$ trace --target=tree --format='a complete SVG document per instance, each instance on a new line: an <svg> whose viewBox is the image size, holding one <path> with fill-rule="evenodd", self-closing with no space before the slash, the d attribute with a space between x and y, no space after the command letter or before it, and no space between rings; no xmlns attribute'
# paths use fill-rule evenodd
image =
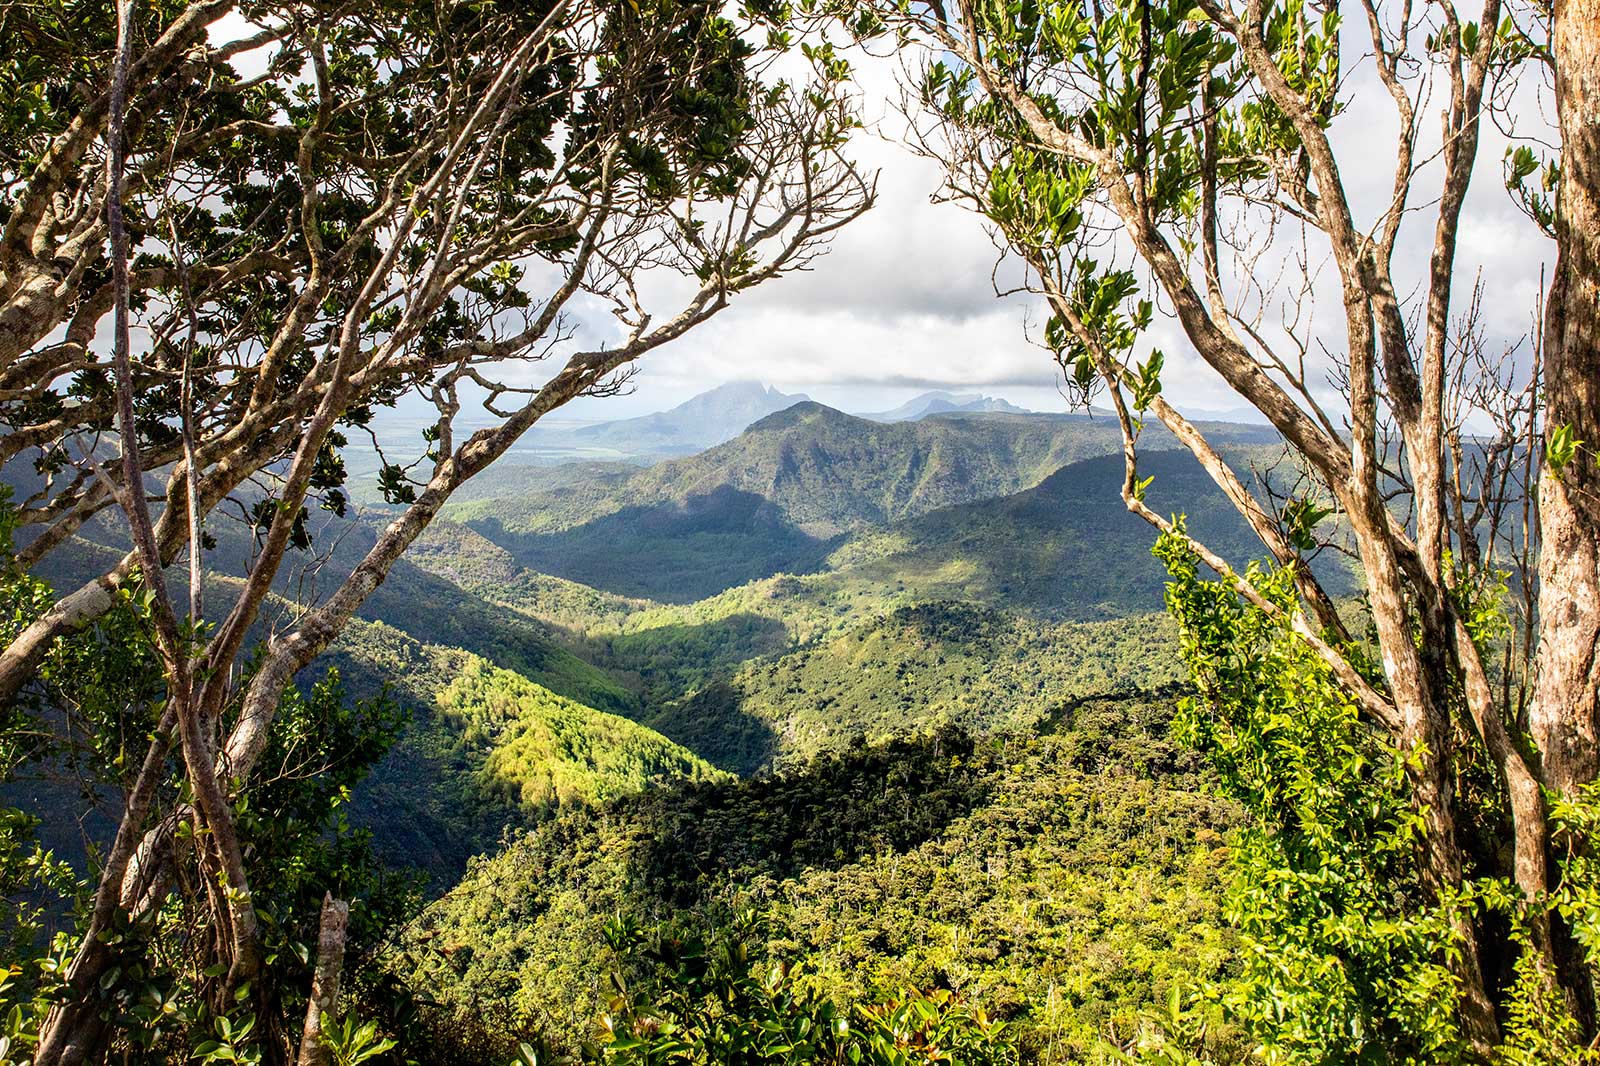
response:
<svg viewBox="0 0 1600 1066"><path fill-rule="evenodd" d="M1517 885L1532 964L1589 1040L1596 1031L1592 968L1571 915L1561 913L1571 855L1587 846L1552 816L1551 804L1583 804L1596 777L1597 548L1600 534L1594 233L1596 129L1581 119L1594 75L1594 33L1585 9L1407 4L1124 0L1090 4L933 0L880 6L854 24L868 35L884 27L932 46L918 86L921 148L948 163L950 189L983 213L1050 307L1044 340L1084 398L1102 389L1124 434L1126 506L1189 547L1239 595L1309 648L1405 770L1422 888L1436 903L1500 875ZM1527 66L1553 71L1561 158L1545 165L1543 192L1524 182L1541 168L1531 147L1508 156L1508 184L1556 241L1558 258L1530 375L1516 376L1517 353L1490 352L1476 310L1459 306L1473 265L1461 261L1457 235L1469 185L1480 168L1482 125L1528 87ZM1288 599L1269 596L1238 560L1225 560L1145 504L1137 457L1140 429L1154 415L1199 461L1257 533L1271 564L1293 577ZM1201 359L1280 432L1288 460L1275 476L1248 478L1161 394L1162 354L1140 344L1158 297ZM1488 1056L1509 1016L1502 991L1519 950L1500 921L1459 909L1448 955L1459 991L1459 1021L1472 1055ZM1346 176L1372 166L1379 153L1341 151L1333 134L1355 89L1388 94L1396 119L1391 196L1374 218L1360 219ZM1359 611L1333 601L1312 563L1330 547L1350 551L1366 580ZM1478 625L1474 606L1507 572L1523 604L1508 632ZM1468 803L1466 779L1480 754L1493 769L1487 812ZM1426 233L1426 264L1407 275L1408 243ZM1320 346L1331 349L1332 389L1315 378ZM1338 328L1319 333L1311 316L1331 303Z"/></svg>
<svg viewBox="0 0 1600 1066"><path fill-rule="evenodd" d="M620 965L609 976L616 993L601 1020L593 1060L625 1066L669 1061L702 1066L818 1063L886 1066L944 1062L956 1066L1013 1066L1019 1058L1006 1024L963 1002L948 990L895 989L891 1000L846 1011L805 985L789 960L770 957L758 940L760 922L752 912L735 914L729 928L706 934L691 930L658 929L651 936L633 918L614 918L605 925L605 940ZM638 983L629 981L627 970L645 971ZM524 1060L533 1060L525 1044Z"/></svg>
<svg viewBox="0 0 1600 1066"><path fill-rule="evenodd" d="M212 993L221 1000L248 986L262 965L256 910L234 810L270 740L284 687L328 645L459 485L494 461L543 415L576 397L616 391L632 362L710 319L738 292L806 265L836 230L870 206L872 187L841 154L852 120L839 61L819 49L805 85L769 77L771 61L791 47L791 14L782 4L752 3L735 18L699 1L318 5L119 2L114 20L97 4L6 7L0 263L0 458L27 488L18 513L25 569L51 557L94 516L113 508L126 519L133 546L113 568L50 603L0 651L0 700L16 699L61 638L104 614L133 583L147 596L167 697L105 860L64 998L42 1033L37 1062L84 1062L104 1039L94 999L108 962L104 933L169 884L178 827L196 829L225 974ZM346 436L368 428L373 407L415 395L438 410L415 463L384 462L378 483L395 510L370 551L321 599L269 632L263 618L288 557L310 547L308 508L344 513ZM235 513L254 543L236 584L220 586L207 575L207 545ZM622 338L584 349L567 314L579 300L612 311ZM180 758L192 803L165 818L152 817L169 750ZM648 272L690 279L683 302L664 312L646 297ZM541 383L526 365L555 355L562 361ZM264 637L247 670L241 656Z"/></svg>

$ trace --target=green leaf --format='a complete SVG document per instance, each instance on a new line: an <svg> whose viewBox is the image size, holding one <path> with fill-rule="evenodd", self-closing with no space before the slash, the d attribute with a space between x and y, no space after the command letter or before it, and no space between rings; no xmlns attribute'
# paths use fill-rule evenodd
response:
<svg viewBox="0 0 1600 1066"><path fill-rule="evenodd" d="M1585 445L1585 441L1577 438L1572 426L1568 424L1552 427L1547 441L1545 455L1547 465L1559 480L1562 469L1568 465Z"/></svg>

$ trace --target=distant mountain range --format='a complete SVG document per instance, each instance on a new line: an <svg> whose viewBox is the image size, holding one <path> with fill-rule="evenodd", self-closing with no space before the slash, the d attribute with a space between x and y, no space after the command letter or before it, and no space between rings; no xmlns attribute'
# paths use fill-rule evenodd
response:
<svg viewBox="0 0 1600 1066"><path fill-rule="evenodd" d="M808 400L761 419L736 438L695 455L640 468L621 464L594 465L585 476L560 480L520 477L517 468L487 471L475 484L472 498L450 503L442 516L469 527L506 551L517 565L614 593L682 603L779 572L802 573L815 568L853 534L961 505L977 505L1039 486L1064 467L1090 458L1113 458L1095 484L1094 501L1125 517L1120 498L1120 436L1112 420L1078 415L971 413L898 422L874 422ZM1219 442L1254 446L1269 439L1252 427L1220 427ZM1175 443L1153 428L1146 446L1172 448ZM1048 506L1045 524L1062 521L1056 508Z"/></svg>
<svg viewBox="0 0 1600 1066"><path fill-rule="evenodd" d="M691 455L732 440L757 421L810 399L804 394L788 394L758 381L735 381L705 391L668 410L637 417L576 426L555 423L538 425L529 435L522 450L542 463L582 460L650 461ZM861 414L861 418L880 423L907 422L943 414L1003 413L1022 414L1030 412L1003 399L981 395L931 391L918 396L890 410Z"/></svg>
<svg viewBox="0 0 1600 1066"><path fill-rule="evenodd" d="M804 394L786 394L758 382L731 382L702 393L669 410L639 417L585 426L572 431L572 436L588 448L608 448L627 455L667 455L692 453L730 440L760 418L809 399Z"/></svg>
<svg viewBox="0 0 1600 1066"><path fill-rule="evenodd" d="M976 394L954 394L942 391L931 391L920 395L888 411L861 414L860 417L880 422L896 422L917 420L931 415L945 413L1004 413L1021 414L1030 412L1003 399Z"/></svg>

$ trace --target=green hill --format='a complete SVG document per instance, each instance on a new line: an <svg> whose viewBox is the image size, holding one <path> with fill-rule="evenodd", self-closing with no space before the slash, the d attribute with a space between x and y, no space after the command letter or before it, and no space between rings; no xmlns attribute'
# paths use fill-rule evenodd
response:
<svg viewBox="0 0 1600 1066"><path fill-rule="evenodd" d="M531 825L563 804L607 801L674 779L707 780L720 775L707 762L648 728L557 694L548 687L456 648L424 644L393 626L357 620L316 670L336 665L353 693L387 690L411 715L400 740L357 790L351 819L373 831L375 847L390 862L424 871L438 890L450 885L473 855L492 848L507 828Z"/></svg>
<svg viewBox="0 0 1600 1066"><path fill-rule="evenodd" d="M1061 705L1084 698L1117 695L1175 685L1180 675L1177 659L1168 650L1174 635L1165 615L1155 614L1109 623L1041 623L1000 611L957 603L926 603L894 610L833 637L776 657L756 658L665 705L647 723L720 766L746 774L842 747L859 735L873 741L950 724L975 732L1028 729Z"/></svg>
<svg viewBox="0 0 1600 1066"><path fill-rule="evenodd" d="M825 539L866 524L879 524L946 505L1018 491L1074 459L1115 448L1115 426L1107 422L1033 416L979 415L883 425L808 400L758 420L735 439L699 454L627 473L614 468L593 477L526 494L500 494L488 505L494 482L475 486L476 502L451 505L452 516L477 524L494 520L508 533L546 533L575 528L629 508L686 502L722 491L753 494L770 503L785 523L812 537Z"/></svg>
<svg viewBox="0 0 1600 1066"><path fill-rule="evenodd" d="M736 439L694 456L626 474L614 471L540 491L491 495L492 485L474 490L484 498L452 505L445 515L477 530L529 568L625 595L688 602L776 572L815 569L846 532L1029 487L1076 458L1113 449L1114 429L1107 423L1022 416L948 416L911 423L878 424L807 401L761 420Z"/></svg>
<svg viewBox="0 0 1600 1066"><path fill-rule="evenodd" d="M1125 469L1120 455L1092 458L1063 467L1034 488L1001 498L949 507L852 538L829 558L835 581L859 586L912 591L917 599L948 598L1003 606L1041 618L1084 620L1113 618L1158 609L1167 574L1150 553L1157 531L1127 509L1120 496ZM1140 458L1140 475L1152 478L1145 501L1160 514L1184 513L1191 533L1229 559L1247 561L1263 554L1258 540L1199 465L1184 451L1152 451ZM1276 456L1264 449L1253 449L1242 457L1265 467Z"/></svg>
<svg viewBox="0 0 1600 1066"><path fill-rule="evenodd" d="M658 707L730 674L751 660L771 659L850 630L884 613L932 602L960 603L1016 613L1043 625L1133 617L1159 610L1165 573L1149 553L1156 531L1125 509L1120 499L1121 458L1106 455L1070 464L1032 488L1004 497L945 508L851 536L809 573L762 577L689 604L664 604L625 598L517 567L508 553L466 530L442 538L441 556L423 559L423 566L468 568L471 562L452 562L453 556L498 551L495 573L469 582L475 593L560 628L569 644L621 682L642 692L644 707ZM1162 510L1186 509L1191 530L1232 559L1250 559L1261 554L1258 543L1206 475L1185 453L1155 451L1142 460L1151 505ZM1259 448L1262 464L1272 456Z"/></svg>
<svg viewBox="0 0 1600 1066"><path fill-rule="evenodd" d="M1158 703L1135 699L1092 701L1064 708L1047 735L977 738L958 730L842 751L748 781L676 785L602 807L574 807L514 840L502 854L474 865L459 886L424 912L390 958L392 970L434 1004L430 1025L469 1046L510 1051L518 1038L541 1037L570 1050L614 991L597 979L608 957L600 930L616 914L649 923L666 914L685 924L725 924L733 911L751 908L770 943L812 984L846 1001L869 997L880 983L949 988L1015 1023L1040 1063L1082 1062L1112 1026L1125 1033L1179 981L1218 977L1230 963L1233 937L1219 926L1224 877L1223 835L1238 819L1229 805L1205 796L1195 763L1165 740L1166 713Z"/></svg>
<svg viewBox="0 0 1600 1066"><path fill-rule="evenodd" d="M500 797L529 816L552 804L606 802L672 779L711 780L723 776L697 756L656 733L625 718L595 710L559 696L521 676L474 659L440 693L439 703L456 728L465 749L483 754L480 782L484 794Z"/></svg>
<svg viewBox="0 0 1600 1066"><path fill-rule="evenodd" d="M609 469L532 491L513 473L498 493L493 480L474 489L480 498L447 507L446 516L474 530L500 550L499 563L562 578L619 596L685 605L779 573L807 574L872 557L895 556L868 580L920 581L939 597L971 595L976 583L991 579L990 599L1023 587L1024 606L1072 617L1104 617L1153 607L1159 579L1126 590L1118 583L1119 564L1149 544L1149 530L1120 504L1120 440L1111 420L1078 416L951 414L887 425L853 417L815 403L802 403L761 420L733 441L694 456L631 472ZM1144 464L1157 478L1151 494L1158 508L1183 507L1233 547L1243 526L1198 466L1159 431L1150 431ZM1221 437L1246 460L1268 464L1275 458L1259 428L1224 427ZM1004 515L992 514L987 500L1010 498ZM1057 568L1048 585L1035 577ZM959 547L939 545L956 534ZM891 527L888 541L872 533Z"/></svg>

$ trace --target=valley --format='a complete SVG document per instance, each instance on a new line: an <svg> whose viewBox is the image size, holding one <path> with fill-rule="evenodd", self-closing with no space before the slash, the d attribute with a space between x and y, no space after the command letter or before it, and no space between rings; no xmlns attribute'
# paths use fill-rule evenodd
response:
<svg viewBox="0 0 1600 1066"><path fill-rule="evenodd" d="M1002 3L409 0L403 3L0 3L0 901L0 1066L1600 1066L1600 135L1600 39L1593 4Z"/></svg>
<svg viewBox="0 0 1600 1066"><path fill-rule="evenodd" d="M721 926L742 915L824 995L856 1003L898 986L946 986L1013 1020L1038 1062L1072 1062L1125 1038L1171 991L1225 972L1233 949L1217 918L1224 841L1238 813L1208 793L1205 770L1168 737L1172 705L1185 686L1150 529L1122 506L1120 438L1105 417L929 408L875 420L800 400L701 450L652 462L498 465L467 486L372 596L329 654L301 674L306 687L333 669L351 698L393 700L406 723L387 753L354 788L346 817L383 863L416 879L423 909L375 965L430 1003L418 1034L475 1051L452 1062L500 1062L523 1040L574 1053L603 1001L592 982L607 920ZM1140 464L1152 506L1184 510L1191 528L1231 555L1249 554L1254 539L1193 460L1153 432ZM379 534L386 508L371 504L308 521L312 546L280 578L275 613L314 600L321 567L352 567ZM93 525L44 572L62 585L85 579L123 547L114 525ZM254 551L251 531L219 523L207 564L212 584L237 581ZM1211 426L1237 463L1269 472L1277 457L1267 435L1252 426ZM748 415L750 398L789 400L775 390L728 389L688 406L713 426ZM654 432L662 422L630 420L593 435Z"/></svg>
<svg viewBox="0 0 1600 1066"><path fill-rule="evenodd" d="M718 930L745 921L822 996L860 1004L897 987L946 987L1010 1019L1033 1061L1076 1063L1124 1040L1172 993L1227 972L1236 949L1217 912L1224 885L1223 844L1240 815L1208 790L1207 771L1168 736L1173 704L1186 688L1149 527L1122 506L1120 437L1105 416L930 409L892 420L857 417L802 399L701 450L653 461L497 465L467 486L367 601L332 650L300 675L305 688L334 670L352 700L391 700L405 723L388 752L352 790L345 818L381 863L417 884L416 916L371 965L427 1004L408 1037L443 1060L498 1066L525 1040L560 1054L579 1052L605 999L594 982L612 919ZM1229 556L1249 557L1254 537L1190 456L1153 430L1140 463L1152 507L1184 512L1189 526ZM354 565L376 540L389 508L371 502L307 519L310 544L283 569L267 625L317 598L317 574ZM93 523L41 573L65 587L95 574L127 544L113 524ZM217 521L206 570L219 591L237 581L257 548L249 528ZM1279 453L1261 429L1222 424L1209 427L1235 463L1269 478ZM744 417L750 397L789 399L775 390L716 390L692 407L712 426ZM34 786L33 803L71 789L65 781Z"/></svg>
<svg viewBox="0 0 1600 1066"><path fill-rule="evenodd" d="M1114 430L1103 419L1000 413L934 414L916 421L880 424L803 401L702 452L648 466L496 467L452 503L331 659L357 689L383 683L410 708L411 726L358 790L351 814L387 860L421 870L433 897L386 966L434 1003L425 1029L490 1061L510 1051L509 1034L575 1052L603 1000L592 981L611 918L722 925L744 914L826 994L860 1002L897 983L948 986L1014 1019L1039 1061L1072 1062L1126 1036L1172 989L1225 972L1233 949L1217 923L1224 840L1238 814L1207 793L1204 770L1167 737L1172 704L1184 685L1149 532L1115 497L1123 473ZM1250 549L1248 532L1187 454L1156 448L1143 461L1152 500L1185 507L1192 525L1232 552ZM1257 430L1228 426L1236 454L1273 458Z"/></svg>

